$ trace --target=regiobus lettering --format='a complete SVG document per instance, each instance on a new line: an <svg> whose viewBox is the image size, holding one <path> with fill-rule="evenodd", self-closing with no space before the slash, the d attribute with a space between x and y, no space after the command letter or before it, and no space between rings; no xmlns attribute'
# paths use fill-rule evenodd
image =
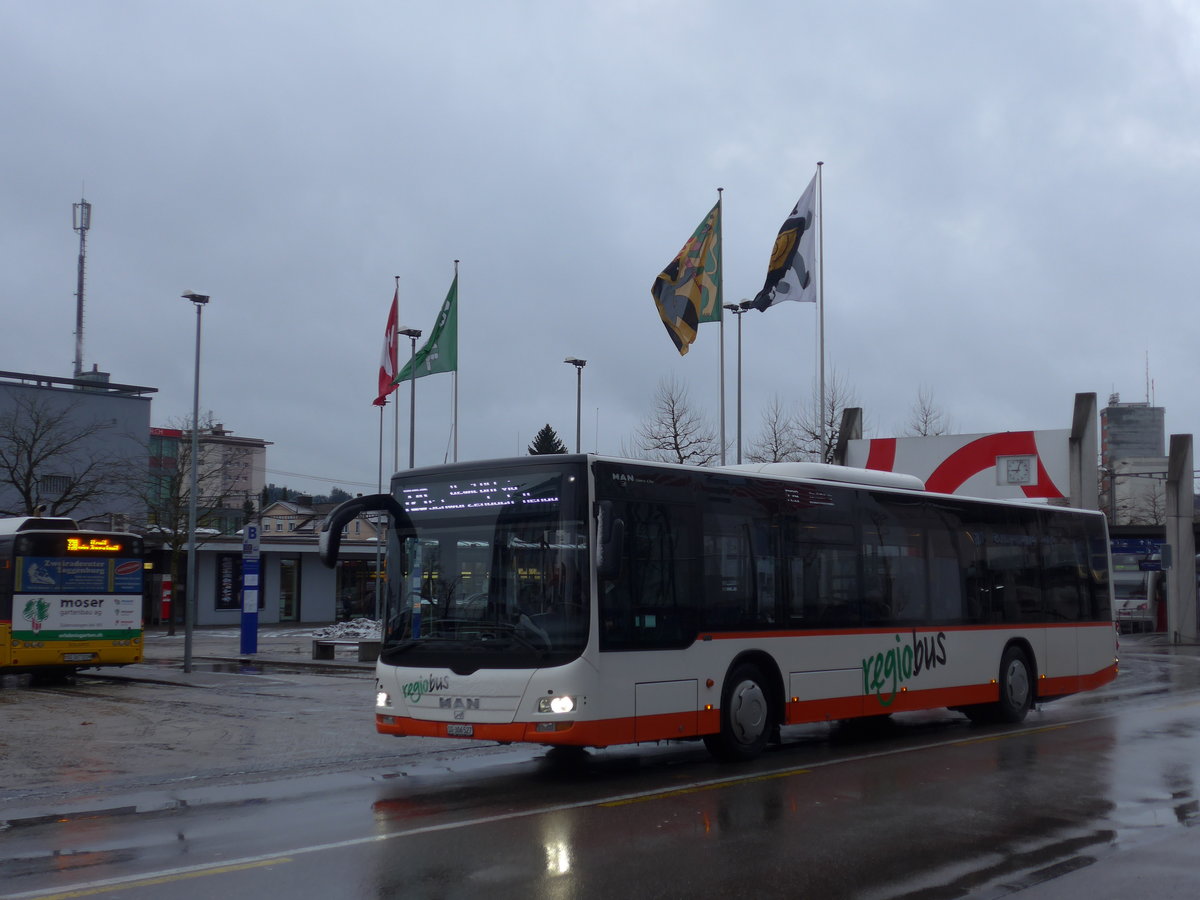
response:
<svg viewBox="0 0 1200 900"><path fill-rule="evenodd" d="M438 676L430 674L427 678L421 679L404 684L402 688L402 693L405 698L415 703L419 702L424 695L449 689L449 678L445 676Z"/></svg>
<svg viewBox="0 0 1200 900"><path fill-rule="evenodd" d="M975 720L1020 721L1034 704L1103 685L1117 676L1106 522L1099 512L929 493L912 476L813 464L701 467L563 454L445 465L397 472L387 493L349 500L330 513L321 531L321 560L334 567L343 527L362 513L380 513L389 523L374 726L383 734L589 747L698 738L720 759L753 758L787 726L949 706Z"/></svg>
<svg viewBox="0 0 1200 900"><path fill-rule="evenodd" d="M947 663L944 632L939 632L935 635L919 636L914 629L911 633L911 642L862 659L863 687L864 694L875 694L881 706L887 707L892 704L902 685L920 676L922 672ZM902 645L902 637L898 634L893 637L898 645ZM889 692L885 698L884 693L886 688Z"/></svg>

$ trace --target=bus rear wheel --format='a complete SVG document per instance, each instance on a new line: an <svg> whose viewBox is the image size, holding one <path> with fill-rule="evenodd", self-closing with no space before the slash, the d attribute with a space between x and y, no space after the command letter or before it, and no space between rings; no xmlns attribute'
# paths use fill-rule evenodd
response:
<svg viewBox="0 0 1200 900"><path fill-rule="evenodd" d="M1029 662L1024 652L1018 647L1012 646L1006 649L1001 661L999 676L1000 696L996 709L997 719L1002 722L1015 724L1023 721L1033 704L1035 684Z"/></svg>
<svg viewBox="0 0 1200 900"><path fill-rule="evenodd" d="M721 731L704 737L706 748L719 760L732 762L752 759L761 754L769 740L774 726L774 718L764 676L758 667L749 664L736 667L727 679L723 689L720 713Z"/></svg>

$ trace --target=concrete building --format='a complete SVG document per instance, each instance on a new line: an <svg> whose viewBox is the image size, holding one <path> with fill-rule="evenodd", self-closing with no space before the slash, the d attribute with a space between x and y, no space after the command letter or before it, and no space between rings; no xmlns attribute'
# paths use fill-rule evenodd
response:
<svg viewBox="0 0 1200 900"><path fill-rule="evenodd" d="M234 533L240 529L252 507L255 512L265 483L266 449L272 443L263 439L237 436L220 424L209 427L202 427L198 435L198 499L204 526L222 533ZM150 429L149 472L152 496L162 505L156 518L171 525L180 511L174 508L172 498L186 498L190 485L190 467L191 430L158 427Z"/></svg>
<svg viewBox="0 0 1200 900"><path fill-rule="evenodd" d="M1108 405L1100 411L1101 429L1101 449L1102 463L1106 466L1118 460L1133 457L1165 457L1165 408L1137 402L1122 403L1118 393L1109 396Z"/></svg>
<svg viewBox="0 0 1200 900"><path fill-rule="evenodd" d="M127 528L145 521L145 507L139 492L128 486L144 483L147 474L146 437L149 432L151 396L158 389L112 382L108 373L93 370L76 379L12 372L0 372L0 422L5 423L0 438L0 456L10 455L19 440L34 440L51 457L35 471L10 473L0 484L0 515L22 515L32 513L29 504L44 507L47 514L71 516L85 525L100 528ZM13 475L27 475L24 495L11 484Z"/></svg>
<svg viewBox="0 0 1200 900"><path fill-rule="evenodd" d="M1166 490L1168 459L1163 457L1127 457L1115 461L1111 468L1113 491L1109 499L1111 505L1107 510L1112 525L1149 526L1161 527L1165 526L1167 511Z"/></svg>
<svg viewBox="0 0 1200 900"><path fill-rule="evenodd" d="M1145 525L1162 526L1166 516L1166 486L1168 462L1165 447L1165 408L1139 402L1122 403L1117 393L1110 396L1108 406L1100 410L1101 428L1101 508L1106 511L1112 526Z"/></svg>
<svg viewBox="0 0 1200 900"><path fill-rule="evenodd" d="M259 624L294 623L324 623L359 616L375 618L376 541L343 539L336 568L328 569L319 561L315 534L264 533L260 545ZM221 536L207 542L198 550L196 621L198 625L235 625L241 621L242 545L238 536Z"/></svg>
<svg viewBox="0 0 1200 900"><path fill-rule="evenodd" d="M206 479L215 495L227 499L227 505L234 504L240 505L247 500L257 503L266 482L266 447L273 443L262 439L237 436L218 422L208 429L202 428L198 437L200 452L199 469L210 477ZM184 440L190 440L190 432L184 432Z"/></svg>

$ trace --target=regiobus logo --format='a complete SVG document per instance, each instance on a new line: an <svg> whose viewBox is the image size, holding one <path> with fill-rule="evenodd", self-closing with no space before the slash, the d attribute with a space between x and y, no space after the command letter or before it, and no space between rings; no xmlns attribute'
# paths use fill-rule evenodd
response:
<svg viewBox="0 0 1200 900"><path fill-rule="evenodd" d="M911 639L907 642L898 634L894 635L895 646L862 659L863 689L865 695L875 695L880 705L884 707L890 706L907 683L920 677L923 672L947 664L946 635L943 631L932 634L919 634L914 628L911 632Z"/></svg>

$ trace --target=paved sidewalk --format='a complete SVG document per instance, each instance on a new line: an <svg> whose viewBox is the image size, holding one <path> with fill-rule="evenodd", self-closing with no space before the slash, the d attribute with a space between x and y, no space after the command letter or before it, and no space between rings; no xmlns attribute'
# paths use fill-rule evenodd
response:
<svg viewBox="0 0 1200 900"><path fill-rule="evenodd" d="M144 663L125 667L86 670L86 673L144 681L180 684L199 687L229 683L229 675L241 672L248 675L285 668L293 672L320 674L344 673L357 671L369 678L376 665L372 662L359 662L354 646L338 647L333 660L313 660L312 653L313 634L327 627L320 624L302 626L268 625L258 628L256 653L241 653L241 629L237 626L207 626L194 628L191 641L191 672L183 672L186 639L184 627L177 625L175 635L168 635L166 627L146 627Z"/></svg>

